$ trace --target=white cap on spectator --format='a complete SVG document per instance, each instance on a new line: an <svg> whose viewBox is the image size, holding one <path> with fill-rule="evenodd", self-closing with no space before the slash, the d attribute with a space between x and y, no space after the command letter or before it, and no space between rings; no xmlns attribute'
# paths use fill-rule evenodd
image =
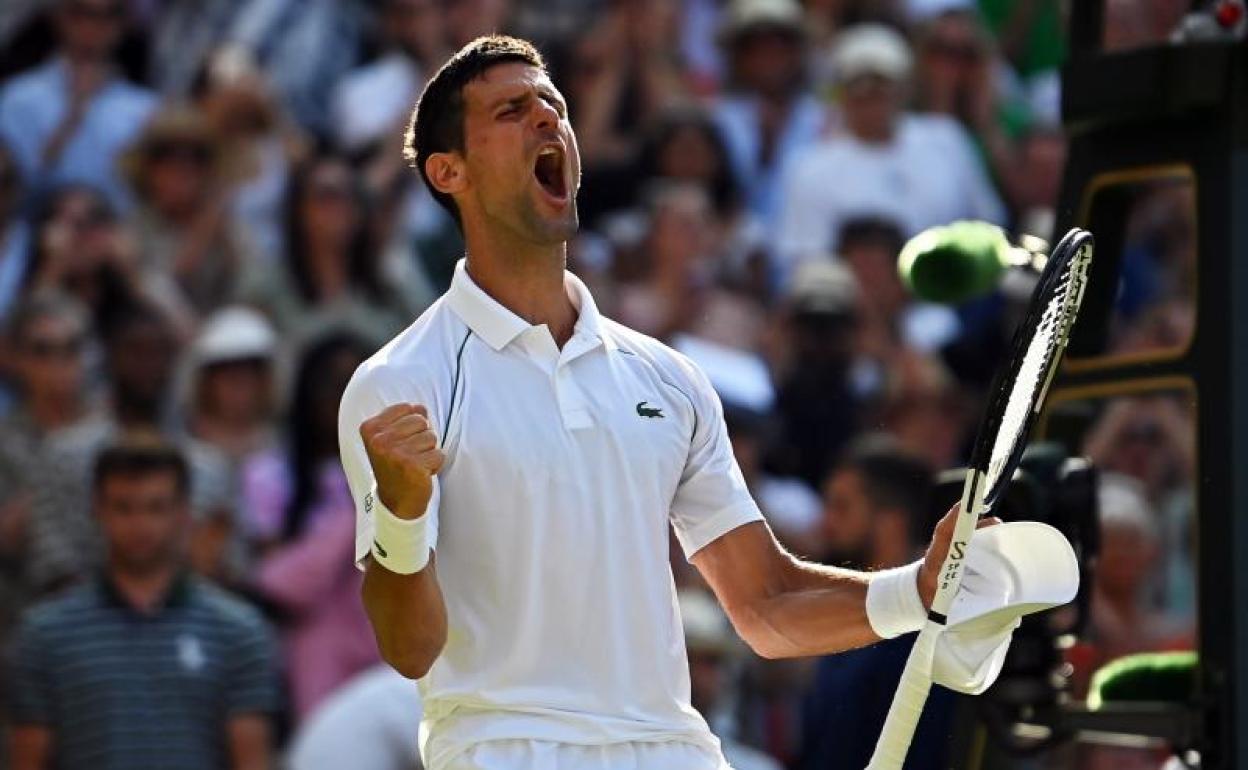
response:
<svg viewBox="0 0 1248 770"><path fill-rule="evenodd" d="M837 79L844 82L863 75L875 75L896 81L908 79L912 64L912 56L909 45L902 35L890 27L880 24L869 23L856 25L845 29L838 37L830 60Z"/></svg>
<svg viewBox="0 0 1248 770"><path fill-rule="evenodd" d="M820 257L801 262L792 276L787 292L789 304L798 312L820 313L838 315L850 315L854 313L859 292L858 284L852 272L837 260L827 257Z"/></svg>
<svg viewBox="0 0 1248 770"><path fill-rule="evenodd" d="M726 12L720 30L719 39L722 44L730 43L743 33L760 28L770 28L788 30L800 35L804 34L804 17L801 5L795 0L733 0Z"/></svg>
<svg viewBox="0 0 1248 770"><path fill-rule="evenodd" d="M231 361L259 358L273 358L277 352L277 335L266 317L252 308L235 306L219 310L207 319L192 348L192 358L200 366Z"/></svg>

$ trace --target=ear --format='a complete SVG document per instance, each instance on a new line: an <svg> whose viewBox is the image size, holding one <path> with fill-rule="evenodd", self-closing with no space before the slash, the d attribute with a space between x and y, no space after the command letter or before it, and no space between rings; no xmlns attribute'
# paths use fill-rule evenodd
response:
<svg viewBox="0 0 1248 770"><path fill-rule="evenodd" d="M460 154L454 152L432 153L425 161L425 172L430 184L436 191L449 195L454 195L466 189L468 184L465 165Z"/></svg>

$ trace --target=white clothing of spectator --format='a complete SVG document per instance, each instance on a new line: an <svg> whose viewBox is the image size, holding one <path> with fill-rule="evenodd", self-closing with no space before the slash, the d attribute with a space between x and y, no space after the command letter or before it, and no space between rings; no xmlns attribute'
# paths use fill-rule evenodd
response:
<svg viewBox="0 0 1248 770"><path fill-rule="evenodd" d="M911 64L910 50L900 34L879 25L861 25L843 32L832 61L844 95L842 105L845 130L798 155L786 170L777 238L780 261L787 270L795 260L830 251L842 224L851 217L872 216L895 220L908 237L930 226L967 218L1003 223L1007 213L966 131L954 120L945 116L905 114L902 105Z"/></svg>
<svg viewBox="0 0 1248 770"><path fill-rule="evenodd" d="M386 664L381 664L359 674L322 703L309 717L292 739L287 766L290 770L339 770L350 767L356 770L420 770L422 766L417 749L417 735L422 709L418 686Z"/></svg>
<svg viewBox="0 0 1248 770"><path fill-rule="evenodd" d="M115 206L128 203L128 195L116 167L117 155L135 139L156 105L156 98L152 93L110 73L96 86L76 84L73 77L73 68L65 57L56 56L44 64L10 80L0 92L0 137L12 151L27 188L36 191L58 183L71 182L85 183L103 190ZM54 138L59 140L60 147L52 147Z"/></svg>

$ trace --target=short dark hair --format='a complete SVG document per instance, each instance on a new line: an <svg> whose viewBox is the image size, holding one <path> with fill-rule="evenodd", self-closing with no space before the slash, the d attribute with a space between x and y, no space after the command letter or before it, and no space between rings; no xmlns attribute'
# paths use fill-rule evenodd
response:
<svg viewBox="0 0 1248 770"><path fill-rule="evenodd" d="M838 234L835 249L838 253L842 253L856 246L877 246L894 254L899 254L905 242L905 238L899 225L894 221L886 218L873 216L863 216L847 219L842 226Z"/></svg>
<svg viewBox="0 0 1248 770"><path fill-rule="evenodd" d="M93 478L93 490L98 493L109 478L145 476L168 473L174 476L179 498L184 501L189 500L190 478L188 465L182 453L175 447L158 438L136 436L127 438L100 451L95 460Z"/></svg>
<svg viewBox="0 0 1248 770"><path fill-rule="evenodd" d="M862 481L864 492L871 505L876 508L892 508L900 510L907 519L912 542L917 542L924 522L927 516L935 486L934 472L925 461L903 449L888 436L867 436L853 443L848 449L839 467L856 472Z"/></svg>
<svg viewBox="0 0 1248 770"><path fill-rule="evenodd" d="M468 43L450 58L426 84L410 119L404 142L404 157L418 172L433 196L459 223L460 215L452 197L435 189L429 182L425 169L425 163L432 153L464 151L464 86L481 77L490 67L507 62L522 62L546 71L546 64L538 50L528 41L504 35L491 35L478 38Z"/></svg>

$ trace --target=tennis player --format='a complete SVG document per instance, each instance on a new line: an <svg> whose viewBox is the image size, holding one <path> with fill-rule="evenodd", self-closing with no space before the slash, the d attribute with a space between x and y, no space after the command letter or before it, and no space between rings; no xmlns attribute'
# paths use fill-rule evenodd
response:
<svg viewBox="0 0 1248 770"><path fill-rule="evenodd" d="M924 560L893 571L865 574L803 562L783 550L765 524L733 458L720 403L703 373L682 354L600 315L585 285L565 269L567 241L576 233L580 159L566 104L530 43L497 35L472 41L452 57L426 85L406 136L406 153L434 195L457 218L467 245L448 292L357 370L343 398L340 413L341 451L358 512L356 558L366 573L362 595L382 654L401 674L419 679L426 708L419 739L430 770L722 770L728 766L705 722L690 705L689 676L668 555L669 521L685 553L710 584L742 638L767 658L826 654L919 629L952 531L952 516L942 520Z"/></svg>

